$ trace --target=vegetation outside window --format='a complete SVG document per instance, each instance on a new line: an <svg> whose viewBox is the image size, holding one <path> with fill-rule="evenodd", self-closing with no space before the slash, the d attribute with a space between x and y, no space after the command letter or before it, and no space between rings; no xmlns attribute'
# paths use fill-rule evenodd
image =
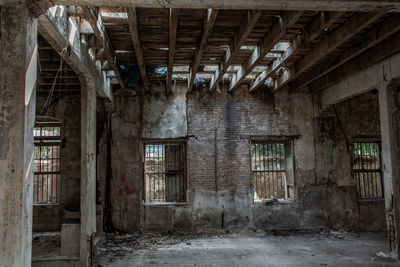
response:
<svg viewBox="0 0 400 267"><path fill-rule="evenodd" d="M383 196L383 187L381 170L380 153L380 146L379 142L355 142L353 145L353 174L355 178L356 182L357 190L357 198L367 199L382 198Z"/></svg>

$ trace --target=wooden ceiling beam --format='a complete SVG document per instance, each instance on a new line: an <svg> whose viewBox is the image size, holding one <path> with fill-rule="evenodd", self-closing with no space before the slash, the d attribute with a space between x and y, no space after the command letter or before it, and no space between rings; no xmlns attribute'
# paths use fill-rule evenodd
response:
<svg viewBox="0 0 400 267"><path fill-rule="evenodd" d="M183 8L206 9L235 9L268 10L289 10L294 11L299 10L308 11L341 11L374 12L400 12L400 2L395 0L308 0L266 0L226 0L222 1L210 0L195 1L191 0L162 1L158 0L50 0L54 4L59 5L82 6L80 5L91 6L101 6L110 7L114 6L121 7L134 7L161 8Z"/></svg>
<svg viewBox="0 0 400 267"><path fill-rule="evenodd" d="M377 45L368 50L357 57L349 61L342 65L338 68L324 76L316 80L311 84L309 86L312 92L318 92L329 86L334 84L346 78L347 77L383 60L388 57L400 52L400 46L398 45L400 42L400 32L398 32Z"/></svg>
<svg viewBox="0 0 400 267"><path fill-rule="evenodd" d="M238 30L233 38L230 43L225 53L223 58L211 80L210 85L210 91L216 90L219 83L228 69L235 57L239 52L246 39L253 29L257 23L262 14L262 11L247 11L245 17L241 23Z"/></svg>
<svg viewBox="0 0 400 267"><path fill-rule="evenodd" d="M219 12L220 11L216 10L209 9L208 8L206 17L204 23L204 29L202 35L201 41L196 49L195 53L190 69L190 74L188 80L188 92L191 92L194 82L197 73L200 65L201 59L203 55L208 39L211 33L217 17Z"/></svg>
<svg viewBox="0 0 400 267"><path fill-rule="evenodd" d="M143 83L143 85L146 91L149 91L149 84L146 69L140 38L137 20L136 8L132 7L128 7L130 8L126 8L126 11L128 16L128 20L130 32L131 37L134 48L137 61L137 64L140 71Z"/></svg>
<svg viewBox="0 0 400 267"><path fill-rule="evenodd" d="M175 9L171 8L169 11L169 46L168 67L167 73L166 88L166 94L169 95L171 91L172 78L174 61L176 42L177 29L179 13L179 9Z"/></svg>
<svg viewBox="0 0 400 267"><path fill-rule="evenodd" d="M279 58L273 61L272 65L267 67L257 78L254 82L249 90L251 92L253 92L259 88L267 79L272 77L285 63L296 55L297 55L300 50L306 47L313 41L321 35L326 29L331 27L345 12L320 12L316 18L312 21L310 25L292 40L290 45L283 55Z"/></svg>
<svg viewBox="0 0 400 267"><path fill-rule="evenodd" d="M125 85L119 70L117 60L113 49L107 32L104 27L100 16L95 13L93 9L86 6L81 6L81 7L86 18L93 30L94 34L98 40L102 42L105 54L108 62L109 62L112 69L115 73L121 87L121 88L125 89Z"/></svg>
<svg viewBox="0 0 400 267"><path fill-rule="evenodd" d="M315 69L303 75L298 79L289 85L293 88L302 88L325 75L349 61L373 47L377 45L394 34L400 31L400 15L396 14L393 14L378 25L373 28L365 34L364 34L361 42L358 42L347 49L341 52L336 56L325 62L318 67L318 69Z"/></svg>
<svg viewBox="0 0 400 267"><path fill-rule="evenodd" d="M384 13L357 13L345 23L321 41L317 47L304 56L301 60L297 61L294 65L284 71L280 77L275 81L274 88L275 91L280 89L296 78L301 74L310 69L325 57L353 38L358 34L383 17Z"/></svg>
<svg viewBox="0 0 400 267"><path fill-rule="evenodd" d="M261 60L271 51L286 34L287 30L293 26L303 14L304 12L301 11L297 12L293 12L291 11L283 13L283 14L277 22L275 22L270 30L255 48L250 56L247 60L245 64L240 68L237 74L233 76L230 85L229 90L231 91L237 88L246 78L248 74L252 71L254 67L258 65Z"/></svg>

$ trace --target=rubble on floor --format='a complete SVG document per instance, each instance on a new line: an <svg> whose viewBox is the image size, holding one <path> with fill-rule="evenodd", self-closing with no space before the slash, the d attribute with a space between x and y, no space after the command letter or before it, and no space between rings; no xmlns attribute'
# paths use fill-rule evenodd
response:
<svg viewBox="0 0 400 267"><path fill-rule="evenodd" d="M329 231L323 230L317 233L304 231L285 231L277 232L258 230L246 230L233 234L199 234L177 233L167 235L157 234L128 234L116 233L106 234L102 243L99 247L94 262L96 266L186 266L192 266L196 265L207 266L296 266L300 263L304 266L398 266L399 262L392 262L381 257L389 250L386 233L363 233L339 231Z"/></svg>

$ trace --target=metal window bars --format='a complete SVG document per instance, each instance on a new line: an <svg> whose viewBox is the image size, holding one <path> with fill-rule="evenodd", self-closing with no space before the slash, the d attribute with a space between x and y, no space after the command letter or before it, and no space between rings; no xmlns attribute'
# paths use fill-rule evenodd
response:
<svg viewBox="0 0 400 267"><path fill-rule="evenodd" d="M52 123L40 122L35 125L33 134L34 134L35 153L34 168L34 204L58 204L60 201L60 181L61 171L60 167L61 161L60 157L61 137L61 124L53 122Z"/></svg>
<svg viewBox="0 0 400 267"><path fill-rule="evenodd" d="M185 161L185 145L182 143L153 143L145 145L145 203L159 203L182 202L186 202L186 184Z"/></svg>
<svg viewBox="0 0 400 267"><path fill-rule="evenodd" d="M276 198L280 199L287 198L293 198L294 192L294 175L293 152L293 142L283 143L275 143L252 143L251 148L252 178L254 190L254 200L260 200L270 198Z"/></svg>
<svg viewBox="0 0 400 267"><path fill-rule="evenodd" d="M366 199L383 198L383 187L381 170L380 157L380 144L377 142L355 142L353 145L353 174L356 180L357 194L358 198Z"/></svg>

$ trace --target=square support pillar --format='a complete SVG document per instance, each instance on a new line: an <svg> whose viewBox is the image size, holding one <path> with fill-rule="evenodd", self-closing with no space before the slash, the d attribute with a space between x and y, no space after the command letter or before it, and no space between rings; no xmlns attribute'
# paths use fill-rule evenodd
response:
<svg viewBox="0 0 400 267"><path fill-rule="evenodd" d="M33 190L34 146L33 137L33 130L35 119L37 61L37 20L30 17L30 13L26 6L24 1L16 1L1 7L1 15L0 62L0 266L31 266L32 228Z"/></svg>
<svg viewBox="0 0 400 267"><path fill-rule="evenodd" d="M399 244L400 238L400 166L399 162L400 156L400 152L399 109L399 102L397 88L395 83L380 82L379 86L379 101L381 128L382 149L381 153L382 163L383 179L384 179L386 216L388 228L388 235L390 243L390 248L392 256L399 258L400 256L400 246Z"/></svg>
<svg viewBox="0 0 400 267"><path fill-rule="evenodd" d="M81 227L80 250L80 258L82 266L90 266L91 257L92 239L96 229L96 96L96 89L93 83L88 82L83 78L81 78Z"/></svg>

